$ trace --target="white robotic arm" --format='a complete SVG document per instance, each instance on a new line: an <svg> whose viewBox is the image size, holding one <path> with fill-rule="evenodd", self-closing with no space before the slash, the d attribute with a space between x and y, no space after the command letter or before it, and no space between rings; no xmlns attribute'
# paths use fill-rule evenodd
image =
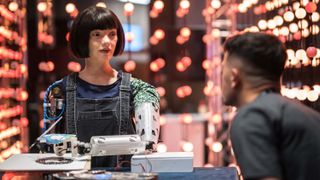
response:
<svg viewBox="0 0 320 180"><path fill-rule="evenodd" d="M135 120L137 135L126 135L104 136L96 136L92 137L90 143L86 143L78 142L76 138L63 138L53 143L48 143L47 140L41 140L47 144L53 144L53 149L56 154L60 156L67 152L71 150L73 157L80 152L77 152L81 149L81 154L88 153L92 156L120 155L123 154L139 154L144 152L144 150L154 150L155 146L158 142L159 135L160 131L160 125L159 118L160 120L159 109L155 104L146 102L141 104L135 108ZM54 134L51 134L50 138L55 137ZM48 131L55 126L56 122Z"/></svg>
<svg viewBox="0 0 320 180"><path fill-rule="evenodd" d="M146 102L139 105L135 108L135 117L136 129L137 133L141 138L141 140L146 142L152 145L158 143L159 134L160 132L160 122L159 108L156 107L154 103L153 103Z"/></svg>

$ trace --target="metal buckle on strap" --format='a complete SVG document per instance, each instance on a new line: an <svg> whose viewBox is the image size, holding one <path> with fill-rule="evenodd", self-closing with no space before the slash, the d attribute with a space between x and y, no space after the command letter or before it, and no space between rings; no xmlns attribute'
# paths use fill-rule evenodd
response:
<svg viewBox="0 0 320 180"><path fill-rule="evenodd" d="M76 90L76 86L67 86L66 89L66 91L72 91Z"/></svg>
<svg viewBox="0 0 320 180"><path fill-rule="evenodd" d="M120 90L123 91L125 91L130 92L131 90L130 86L120 86Z"/></svg>

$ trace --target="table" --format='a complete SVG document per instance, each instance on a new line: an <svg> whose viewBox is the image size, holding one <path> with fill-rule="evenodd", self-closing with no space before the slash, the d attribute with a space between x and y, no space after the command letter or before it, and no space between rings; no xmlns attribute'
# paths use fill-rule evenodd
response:
<svg viewBox="0 0 320 180"><path fill-rule="evenodd" d="M177 180L181 179L186 180L195 180L199 179L204 180L230 180L239 180L236 168L232 167L221 167L219 168L194 168L194 171L189 173L159 173L158 175L158 179L160 180L173 179Z"/></svg>
<svg viewBox="0 0 320 180"><path fill-rule="evenodd" d="M193 169L195 171L186 173L186 172L180 173L182 172L170 173L158 173L158 179L161 180L169 180L173 179L178 180L199 180L197 179L206 180L235 180L239 180L236 168L232 167L209 168L203 168L198 167ZM21 178L26 179L41 179L41 174L38 172L26 172L10 173L10 172L5 174L5 176ZM4 176L0 173L0 177Z"/></svg>

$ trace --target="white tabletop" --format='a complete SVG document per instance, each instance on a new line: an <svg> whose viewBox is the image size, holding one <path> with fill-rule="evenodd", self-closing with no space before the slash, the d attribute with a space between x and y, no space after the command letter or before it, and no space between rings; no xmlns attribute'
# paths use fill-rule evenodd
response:
<svg viewBox="0 0 320 180"><path fill-rule="evenodd" d="M71 158L74 160L70 163L66 164L41 164L36 162L37 159L49 157L60 157L62 156L58 156L54 154L49 153L47 154L17 154L13 155L5 161L4 162L0 164L0 171L60 171L79 170L86 169L90 168L90 164L89 157L73 158L71 156L71 154L66 154L62 157L69 158Z"/></svg>

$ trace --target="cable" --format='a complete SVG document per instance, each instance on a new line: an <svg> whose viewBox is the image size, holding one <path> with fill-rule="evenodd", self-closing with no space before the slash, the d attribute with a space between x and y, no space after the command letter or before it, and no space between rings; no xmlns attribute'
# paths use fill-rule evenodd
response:
<svg viewBox="0 0 320 180"><path fill-rule="evenodd" d="M63 117L59 117L54 124L53 124L44 132L39 136L36 140L29 148L29 151L38 141L39 143L39 140L51 130L53 129L53 126L54 128L56 124L59 123L62 118Z"/></svg>
<svg viewBox="0 0 320 180"><path fill-rule="evenodd" d="M119 170L124 163L129 163L131 165L136 166L140 166L145 174L146 172L146 170L142 163L136 164L132 163L129 161L123 161L118 164L117 165L115 168L115 170Z"/></svg>
<svg viewBox="0 0 320 180"><path fill-rule="evenodd" d="M152 164L149 159L145 156L146 159L150 167L150 170L148 171L149 173L152 172Z"/></svg>

